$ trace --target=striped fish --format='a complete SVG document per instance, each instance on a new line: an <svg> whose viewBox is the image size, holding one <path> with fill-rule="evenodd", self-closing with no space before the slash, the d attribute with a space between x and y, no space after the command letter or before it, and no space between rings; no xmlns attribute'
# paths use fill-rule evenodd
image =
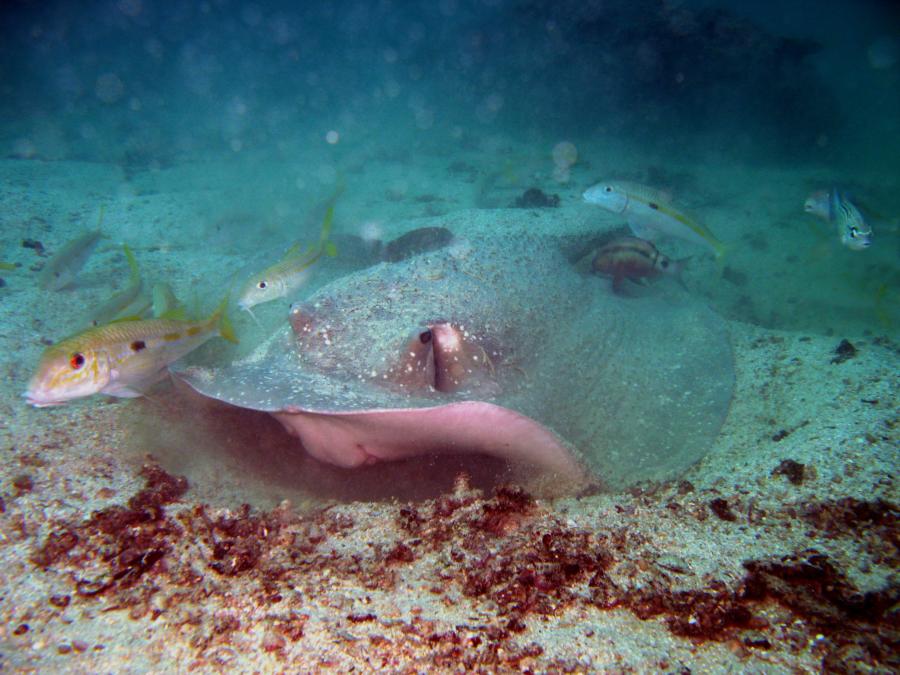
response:
<svg viewBox="0 0 900 675"><path fill-rule="evenodd" d="M871 246L873 233L872 229L866 222L860 211L847 197L842 191L832 188L829 193L829 209L830 221L836 225L841 243L852 250L863 250Z"/></svg>
<svg viewBox="0 0 900 675"><path fill-rule="evenodd" d="M625 279L637 282L646 279L653 279L664 275L673 277L683 285L681 274L687 262L687 258L675 262L663 254L649 241L633 237L621 237L609 242L598 250L592 262L593 272L613 278L613 291L619 294L623 289L622 284Z"/></svg>
<svg viewBox="0 0 900 675"><path fill-rule="evenodd" d="M598 205L611 212L622 215L636 236L643 239L653 239L658 233L708 247L713 251L717 258L721 258L726 250L726 246L716 238L708 228L675 208L663 193L647 186L623 181L601 182L583 193L584 202Z"/></svg>
<svg viewBox="0 0 900 675"><path fill-rule="evenodd" d="M88 329L47 348L42 356L36 371L24 396L29 404L39 407L59 405L71 400L99 393L120 397L137 397L164 377L168 366L217 335L233 342L237 341L226 315L226 299L207 320L195 322L166 319L126 320Z"/></svg>

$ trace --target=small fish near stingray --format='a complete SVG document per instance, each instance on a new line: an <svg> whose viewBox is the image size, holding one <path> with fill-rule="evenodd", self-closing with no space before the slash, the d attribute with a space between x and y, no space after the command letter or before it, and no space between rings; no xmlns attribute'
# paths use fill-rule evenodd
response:
<svg viewBox="0 0 900 675"><path fill-rule="evenodd" d="M36 407L54 406L98 393L127 398L140 396L166 376L168 366L216 335L237 341L226 315L226 300L207 320L193 322L167 318L124 320L90 328L48 347L44 352L24 396L28 403Z"/></svg>
<svg viewBox="0 0 900 675"><path fill-rule="evenodd" d="M178 363L172 369L177 377L201 395L237 407L270 413L318 460L346 468L428 454L479 453L538 468L566 487L597 481L614 490L641 480L675 477L704 455L717 435L729 408L734 380L732 351L724 320L692 297L622 299L577 270L563 254L559 238L518 231L473 235L397 262L382 262L339 277L291 308L288 320L250 354L231 363L211 367Z"/></svg>
<svg viewBox="0 0 900 675"><path fill-rule="evenodd" d="M858 208L850 199L846 193L836 188L832 188L828 190L819 190L811 194L804 203L804 211L813 215L836 227L838 236L841 244L853 251L865 250L871 246L873 237L873 231Z"/></svg>
<svg viewBox="0 0 900 675"><path fill-rule="evenodd" d="M671 276L684 286L681 275L689 259L672 260L659 251L652 242L634 237L621 237L611 241L600 248L596 253L592 261L592 270L596 273L612 278L612 290L619 295L623 293L623 284L626 279L635 282L641 282L663 276Z"/></svg>
<svg viewBox="0 0 900 675"><path fill-rule="evenodd" d="M586 203L597 205L612 213L622 215L636 237L650 241L660 235L668 236L708 248L713 252L717 260L721 261L728 248L706 226L673 205L668 195L645 185L623 181L605 181L592 186L583 193L583 199Z"/></svg>

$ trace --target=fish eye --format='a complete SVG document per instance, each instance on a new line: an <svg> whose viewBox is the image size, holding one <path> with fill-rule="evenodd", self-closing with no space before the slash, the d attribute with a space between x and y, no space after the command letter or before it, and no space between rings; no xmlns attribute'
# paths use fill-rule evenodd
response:
<svg viewBox="0 0 900 675"><path fill-rule="evenodd" d="M665 269L669 266L669 261L667 260L662 260L661 262L661 266L664 270Z"/></svg>
<svg viewBox="0 0 900 675"><path fill-rule="evenodd" d="M421 343L426 344L430 342L432 338L432 333L429 329L419 334L419 339Z"/></svg>
<svg viewBox="0 0 900 675"><path fill-rule="evenodd" d="M607 193L611 193L613 190L614 189L610 186L605 186L604 191Z"/></svg>
<svg viewBox="0 0 900 675"><path fill-rule="evenodd" d="M859 235L859 230L855 227L851 226L850 229L850 236L853 238L857 238Z"/></svg>
<svg viewBox="0 0 900 675"><path fill-rule="evenodd" d="M83 354L79 353L74 353L71 357L69 362L72 369L74 370L78 370L82 368L85 362L85 358Z"/></svg>
<svg viewBox="0 0 900 675"><path fill-rule="evenodd" d="M260 281L257 286L258 286L259 289L263 289L263 290L267 288L267 282L265 281Z"/></svg>

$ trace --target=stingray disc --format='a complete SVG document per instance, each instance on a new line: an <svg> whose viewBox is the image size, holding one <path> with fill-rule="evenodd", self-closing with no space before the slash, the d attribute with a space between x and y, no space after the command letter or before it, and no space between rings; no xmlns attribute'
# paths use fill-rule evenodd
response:
<svg viewBox="0 0 900 675"><path fill-rule="evenodd" d="M248 357L216 369L182 366L178 376L201 394L238 406L273 413L318 458L344 467L432 452L480 452L528 462L572 477L585 470L613 489L641 480L672 478L700 459L711 446L728 411L734 381L732 353L724 321L702 303L684 294L621 298L612 293L606 280L580 274L564 257L555 237L523 234L513 237L474 236L398 263L382 263L337 279L291 310L290 319Z"/></svg>

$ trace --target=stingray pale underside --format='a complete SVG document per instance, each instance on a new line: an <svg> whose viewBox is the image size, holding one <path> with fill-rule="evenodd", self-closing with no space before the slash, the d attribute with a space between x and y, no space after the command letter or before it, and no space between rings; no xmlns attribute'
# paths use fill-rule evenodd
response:
<svg viewBox="0 0 900 675"><path fill-rule="evenodd" d="M570 477L587 473L614 490L644 479L663 479L676 476L708 452L728 412L734 381L732 353L724 321L704 304L683 293L659 292L636 298L617 298L604 280L579 273L563 255L556 237L524 233L513 237L473 235L437 250L395 263L382 263L334 280L292 309L289 321L249 355L223 367L180 366L177 375L200 394L241 407L273 413L317 458L343 467L436 452L479 452L533 465Z"/></svg>

